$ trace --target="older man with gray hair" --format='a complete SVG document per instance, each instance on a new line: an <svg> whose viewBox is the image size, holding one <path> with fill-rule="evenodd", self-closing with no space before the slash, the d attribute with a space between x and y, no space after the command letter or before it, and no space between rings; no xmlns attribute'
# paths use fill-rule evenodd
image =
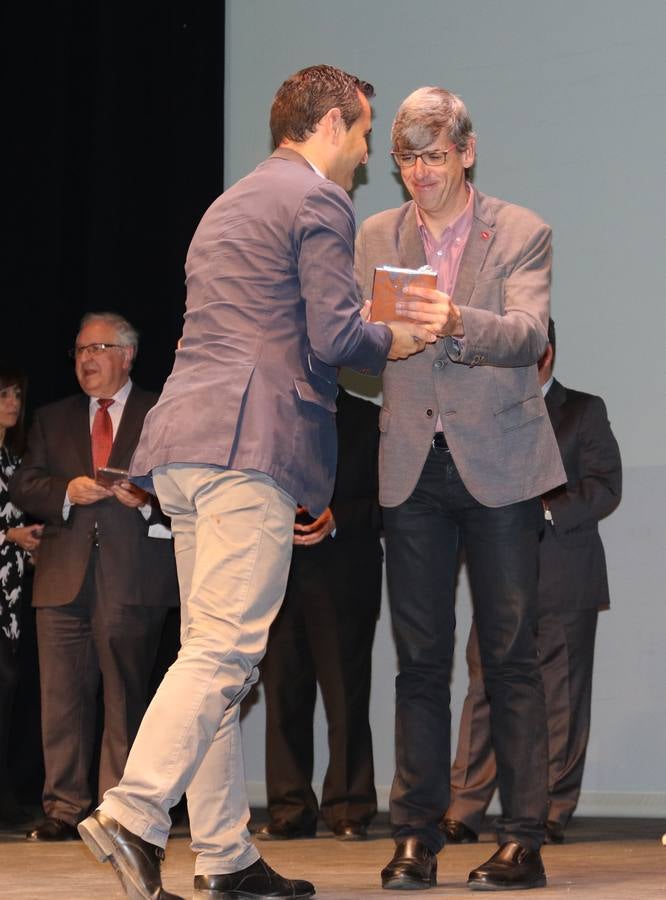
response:
<svg viewBox="0 0 666 900"><path fill-rule="evenodd" d="M396 684L396 771L389 804L397 851L381 875L385 889L423 889L436 885L437 854L446 839L439 825L449 797L450 737L449 687L455 628L454 602L458 553L463 548L471 586L505 817L499 821L500 848L487 863L470 872L471 889L496 890L545 886L546 879L539 851L545 833L547 752L544 701L535 640L538 542L544 519L540 495L564 482L565 474L539 385L537 363L547 344L551 255L551 229L531 211L484 195L467 178L475 160L476 138L463 100L441 87L424 87L411 94L399 108L392 130L393 157L411 201L367 219L359 231L356 252L357 277L365 298L371 295L375 267L386 265L414 269L428 264L437 274L437 289L407 288L399 310L417 321L436 316L444 322L437 342L410 359L389 361L384 374L384 401L380 419L380 502L384 509L389 595L400 666Z"/></svg>
<svg viewBox="0 0 666 900"><path fill-rule="evenodd" d="M172 535L155 499L123 479L147 413L158 398L133 384L129 375L139 342L136 330L120 315L104 312L85 315L71 353L82 392L37 410L23 461L10 483L10 492L17 505L45 525L36 567L33 596L37 622L45 773L43 804L46 818L26 836L33 842L59 841L77 838L76 826L97 799L89 787L97 730L96 719L98 686L103 685L104 722L99 767L99 795L119 781L130 747L146 707L148 685L168 605L179 605ZM101 484L100 468L119 470Z"/></svg>

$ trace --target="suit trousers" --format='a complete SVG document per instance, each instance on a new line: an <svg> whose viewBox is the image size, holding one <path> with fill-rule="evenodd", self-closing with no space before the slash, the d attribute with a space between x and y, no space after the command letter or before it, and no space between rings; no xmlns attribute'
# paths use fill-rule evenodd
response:
<svg viewBox="0 0 666 900"><path fill-rule="evenodd" d="M591 697L594 645L598 611L593 609L544 612L540 615L537 636L546 702L549 754L548 779L548 819L566 825L576 807L579 798L590 726ZM461 821L477 833L481 830L484 814L492 798L497 782L497 770L490 729L490 712L483 679L476 628L473 622L467 645L469 684L462 711L456 756L451 773L451 800L446 817Z"/></svg>
<svg viewBox="0 0 666 900"><path fill-rule="evenodd" d="M413 494L400 506L384 509L389 597L399 665L396 681L396 771L390 797L390 814L395 840L416 836L437 853L445 840L437 825L449 804L450 754L450 679L454 645L456 576L459 549L464 550L478 631L486 687L490 702L491 729L498 762L499 784L505 814L497 826L502 841L515 840L533 849L543 842L546 807L547 746L543 686L538 666L536 640L538 541L543 519L539 498L497 508L484 507L467 492L448 450L431 449Z"/></svg>
<svg viewBox="0 0 666 900"><path fill-rule="evenodd" d="M261 667L266 703L266 775L269 812L272 820L285 820L306 830L315 829L319 811L330 829L343 819L368 823L376 813L372 744L369 716L372 644L381 600L382 551L378 536L342 542L328 536L319 546L295 549L284 603L271 629L267 652ZM317 687L319 683L328 725L329 761L322 788L320 807L312 787L313 761L313 723Z"/></svg>
<svg viewBox="0 0 666 900"><path fill-rule="evenodd" d="M187 790L193 851L197 852L196 874L223 874L239 870L259 859L247 828L249 812L244 776L239 717L240 703L257 679L258 665L265 651L269 628L282 602L291 558L295 501L269 477L259 472L230 470L218 467L175 464L153 470L154 481L163 511L171 517L181 598L181 650L151 702L133 745L121 783L105 795L101 810L150 843L165 847L170 827L169 810Z"/></svg>
<svg viewBox="0 0 666 900"><path fill-rule="evenodd" d="M42 801L45 813L74 825L80 821L103 793L119 781L133 740L137 732L148 701L148 686L166 612L165 608L122 604L122 598L110 597L106 591L99 551L93 548L81 590L71 603L55 607L41 607L36 610L36 621L40 674L41 712L45 778ZM98 792L91 793L90 779L97 734L98 694L101 679L103 696L104 718L99 764Z"/></svg>

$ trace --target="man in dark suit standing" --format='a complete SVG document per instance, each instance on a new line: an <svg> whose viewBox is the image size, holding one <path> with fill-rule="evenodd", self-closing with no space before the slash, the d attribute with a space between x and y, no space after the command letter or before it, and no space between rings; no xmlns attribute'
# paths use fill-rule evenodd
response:
<svg viewBox="0 0 666 900"><path fill-rule="evenodd" d="M270 632L266 654L261 667L266 706L266 781L270 821L255 832L259 839L276 840L315 835L318 814L339 840L362 840L367 826L376 813L372 742L369 720L372 645L381 602L382 560L377 469L379 408L373 403L349 394L340 386L337 399L338 464L334 492L329 507L316 519L306 524L297 516L292 560L285 599ZM328 723L329 760L319 805L312 787L313 759L313 718L318 682Z"/></svg>
<svg viewBox="0 0 666 900"><path fill-rule="evenodd" d="M106 488L94 479L99 465L127 469L138 440L145 415L158 398L131 383L130 372L137 347L137 333L125 319L113 313L92 313L83 318L73 351L77 377L83 392L37 410L22 463L11 481L10 492L18 506L45 525L35 573L33 598L36 614L40 670L42 727L45 768L43 803L46 819L27 835L32 841L57 841L77 837L76 826L97 799L90 791L89 780L96 734L97 693L101 677L103 685L104 721L99 767L99 795L118 782L147 703L147 688L167 608L178 604L174 553L168 522L150 496L125 480Z"/></svg>
<svg viewBox="0 0 666 900"><path fill-rule="evenodd" d="M276 152L214 202L197 228L186 261L187 299L184 328L173 369L157 405L150 411L131 468L136 479L153 487L172 520L181 596L182 646L177 660L167 673L145 715L120 784L108 791L99 809L78 826L81 835L98 860L111 860L131 898L169 897L161 887L160 862L171 825L169 811L186 789L195 862L195 891L207 898L310 897L315 890L309 882L285 879L266 865L250 840L239 721L240 702L257 680L270 626L280 606L288 577L297 500L317 518L330 502L336 465L335 404L338 365L381 371L387 357L403 357L423 349L439 325L369 324L362 319L353 273L354 212L348 195L357 166L367 161L367 136L371 127L371 86L340 70L321 65L301 70L282 84L273 102L270 125Z"/></svg>
<svg viewBox="0 0 666 900"><path fill-rule="evenodd" d="M542 496L546 523L540 546L538 641L540 666L544 682L549 742L549 803L546 840L555 844L564 841L564 829L578 803L589 734L594 650L598 610L609 606L609 591L604 551L597 523L616 509L621 497L621 462L619 449L609 423L602 398L563 387L552 375L555 355L555 329L552 320L549 324L549 344L539 364L539 379L566 470L567 484ZM490 731L490 714L480 663L476 629L473 623L468 642L469 689L463 706L456 758L451 773L452 800L441 825L450 842L476 842L485 811L496 787L496 766Z"/></svg>

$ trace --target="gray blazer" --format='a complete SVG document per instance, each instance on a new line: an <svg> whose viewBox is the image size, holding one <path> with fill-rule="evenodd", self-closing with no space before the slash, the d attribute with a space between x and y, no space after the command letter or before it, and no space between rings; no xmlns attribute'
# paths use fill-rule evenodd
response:
<svg viewBox="0 0 666 900"><path fill-rule="evenodd" d="M331 181L320 177L298 153L282 148L217 199L206 212L192 240L186 263L187 296L184 329L172 372L156 406L149 412L132 465L133 476L147 476L154 467L175 463L200 463L258 470L271 476L287 492L316 516L326 507L332 494L336 463L335 403L338 366L344 365L380 373L392 340L388 327L362 323L352 266L355 225L352 205L346 192ZM150 483L139 477L134 479L148 488Z"/></svg>
<svg viewBox="0 0 666 900"><path fill-rule="evenodd" d="M460 306L466 335L461 345L447 337L408 359L389 363L384 374L384 403L380 418L380 503L393 507L407 499L415 488L430 447L438 412L456 465L467 490L482 504L494 508L535 497L565 482L565 473L538 381L536 363L547 344L551 250L551 229L530 211L475 192L473 225L460 265L452 300ZM412 268L427 264L417 225L414 204L411 200L402 206L370 217L360 228L356 244L356 278L363 296L370 297L375 266L387 264Z"/></svg>

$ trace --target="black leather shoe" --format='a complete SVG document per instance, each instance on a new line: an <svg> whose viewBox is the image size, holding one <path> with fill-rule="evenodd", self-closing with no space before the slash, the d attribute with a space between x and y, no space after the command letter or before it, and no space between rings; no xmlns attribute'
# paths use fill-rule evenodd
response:
<svg viewBox="0 0 666 900"><path fill-rule="evenodd" d="M26 833L26 838L28 841L41 842L49 842L77 840L78 836L76 827L56 817L48 817L32 830Z"/></svg>
<svg viewBox="0 0 666 900"><path fill-rule="evenodd" d="M255 837L259 840L285 840L314 837L316 832L316 826L305 828L299 825L283 820L276 820L263 825L255 831Z"/></svg>
<svg viewBox="0 0 666 900"><path fill-rule="evenodd" d="M449 818L443 818L439 825L439 829L445 834L447 842L460 844L469 843L477 843L479 839L478 834L461 821Z"/></svg>
<svg viewBox="0 0 666 900"><path fill-rule="evenodd" d="M333 830L335 838L341 841L361 841L367 839L367 830L366 826L359 822L354 820L342 820L335 823Z"/></svg>
<svg viewBox="0 0 666 900"><path fill-rule="evenodd" d="M473 890L512 890L546 887L546 876L539 850L528 850L517 842L505 842L488 861L470 873L467 884Z"/></svg>
<svg viewBox="0 0 666 900"><path fill-rule="evenodd" d="M417 838L411 837L398 842L393 858L381 873L382 887L386 889L419 890L435 887L437 882L437 855Z"/></svg>
<svg viewBox="0 0 666 900"><path fill-rule="evenodd" d="M563 825L557 821L553 820L547 820L545 827L545 842L548 844L560 844L564 843L565 838Z"/></svg>
<svg viewBox="0 0 666 900"><path fill-rule="evenodd" d="M99 862L110 861L128 898L132 900L184 900L179 896L169 893L162 888L160 866L165 853L162 849L145 841L122 826L119 822L97 810L79 824L78 831L85 844Z"/></svg>
<svg viewBox="0 0 666 900"><path fill-rule="evenodd" d="M309 881L285 879L272 869L262 858L248 867L235 873L216 875L197 875L194 880L194 900L273 900L273 898L290 898L290 900L300 900L312 897L316 890Z"/></svg>

